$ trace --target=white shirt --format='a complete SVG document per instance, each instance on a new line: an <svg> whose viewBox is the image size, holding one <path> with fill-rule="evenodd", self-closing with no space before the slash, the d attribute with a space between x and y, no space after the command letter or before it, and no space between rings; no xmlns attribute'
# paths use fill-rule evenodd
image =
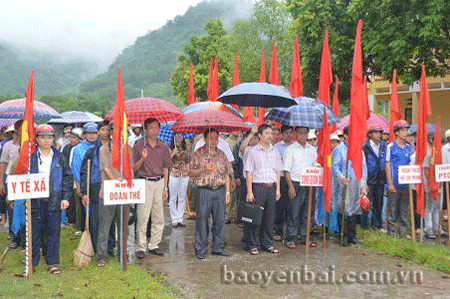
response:
<svg viewBox="0 0 450 299"><path fill-rule="evenodd" d="M450 164L450 144L448 143L442 147L442 164Z"/></svg>
<svg viewBox="0 0 450 299"><path fill-rule="evenodd" d="M315 148L308 143L306 143L305 147L301 146L296 140L294 143L287 147L283 158L284 170L289 172L292 180L298 182L300 181L301 174L303 169L309 167L314 167L318 166L317 159L317 152Z"/></svg>
<svg viewBox="0 0 450 299"><path fill-rule="evenodd" d="M53 151L54 150L50 149L50 153L47 155L42 154L41 150L42 149L38 148L38 169L39 173L43 173L50 174L51 168L51 164L53 156Z"/></svg>
<svg viewBox="0 0 450 299"><path fill-rule="evenodd" d="M19 156L19 145L14 143L12 139L4 144L2 153L0 158L0 162L6 163L7 165L6 169L5 174L9 175L11 170L12 164Z"/></svg>
<svg viewBox="0 0 450 299"><path fill-rule="evenodd" d="M219 137L219 141L217 147L218 148L222 150L225 154L226 155L229 162L233 162L234 161L234 157L228 144L225 140ZM205 142L203 138L199 140L198 141L195 146L194 151L194 152L205 144Z"/></svg>
<svg viewBox="0 0 450 299"><path fill-rule="evenodd" d="M369 141L371 146L377 157L379 156L380 142L379 140L378 144L373 141L371 138Z"/></svg>

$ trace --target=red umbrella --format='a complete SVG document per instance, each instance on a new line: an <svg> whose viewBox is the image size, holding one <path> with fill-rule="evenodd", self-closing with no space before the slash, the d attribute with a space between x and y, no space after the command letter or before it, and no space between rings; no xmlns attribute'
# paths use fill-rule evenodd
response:
<svg viewBox="0 0 450 299"><path fill-rule="evenodd" d="M173 131L178 132L186 132L201 133L209 129L214 129L220 132L232 132L246 130L251 129L239 118L231 113L218 110L210 109L204 109L206 110L196 111L185 114L184 118L175 122L175 123L172 127Z"/></svg>
<svg viewBox="0 0 450 299"><path fill-rule="evenodd" d="M183 117L183 113L180 111L176 105L167 101L154 98L136 98L136 99L125 100L125 110L127 118L129 124L139 124L143 123L146 119L151 117L156 119L160 122L166 122L180 119ZM114 117L114 107L104 118L111 121Z"/></svg>
<svg viewBox="0 0 450 299"><path fill-rule="evenodd" d="M370 112L370 116L367 120L367 126L371 125L375 125L380 127L382 128L384 132L389 132L389 122L384 116ZM337 128L341 130L347 126L349 125L350 117L348 114L347 116L343 117L339 123L337 124Z"/></svg>

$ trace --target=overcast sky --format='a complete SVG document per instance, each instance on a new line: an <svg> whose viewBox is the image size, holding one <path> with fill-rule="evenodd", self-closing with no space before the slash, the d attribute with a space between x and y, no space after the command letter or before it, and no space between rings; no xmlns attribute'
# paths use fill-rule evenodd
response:
<svg viewBox="0 0 450 299"><path fill-rule="evenodd" d="M127 46L133 44L137 37L144 35L149 31L159 28L177 15L182 15L189 7L197 4L203 0L157 0L139 1L135 0L115 1L77 0L73 1L53 0L28 1L24 0L0 0L0 40L28 46L41 50L49 51L66 52L83 56L98 62L103 65L107 65Z"/></svg>

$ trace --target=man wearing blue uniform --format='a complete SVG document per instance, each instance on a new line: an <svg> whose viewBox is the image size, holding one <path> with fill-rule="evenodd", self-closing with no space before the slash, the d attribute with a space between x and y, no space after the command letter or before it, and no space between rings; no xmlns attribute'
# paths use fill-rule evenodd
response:
<svg viewBox="0 0 450 299"><path fill-rule="evenodd" d="M386 173L388 185L388 195L387 226L387 230L390 235L394 235L395 231L395 222L398 220L399 233L402 237L406 235L409 202L408 197L408 184L399 184L398 178L399 176L399 166L408 165L411 160L411 148L405 141L407 137L409 125L405 120L399 120L394 123L394 132L396 139L387 146L386 161Z"/></svg>

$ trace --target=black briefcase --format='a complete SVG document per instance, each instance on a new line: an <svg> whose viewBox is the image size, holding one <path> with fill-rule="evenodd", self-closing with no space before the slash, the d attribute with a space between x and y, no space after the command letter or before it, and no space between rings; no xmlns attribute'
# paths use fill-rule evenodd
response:
<svg viewBox="0 0 450 299"><path fill-rule="evenodd" d="M255 225L261 225L264 209L265 208L254 203L246 203L243 209L241 216L241 221L245 223Z"/></svg>

